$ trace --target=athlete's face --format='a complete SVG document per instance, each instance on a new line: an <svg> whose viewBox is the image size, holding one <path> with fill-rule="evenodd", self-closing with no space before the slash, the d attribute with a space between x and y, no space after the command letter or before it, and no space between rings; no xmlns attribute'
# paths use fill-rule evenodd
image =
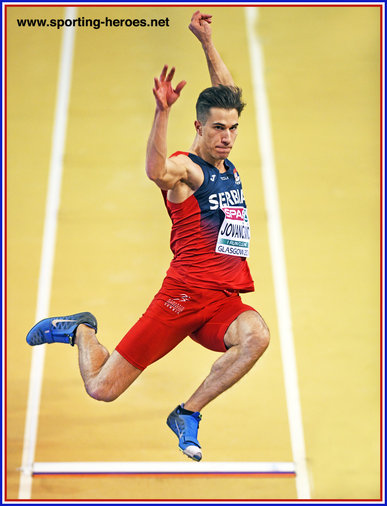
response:
<svg viewBox="0 0 387 506"><path fill-rule="evenodd" d="M237 109L231 109L211 108L206 121L204 124L199 121L195 121L195 126L200 139L200 146L203 151L215 160L223 160L227 158L234 144L237 135L238 119L239 121Z"/></svg>

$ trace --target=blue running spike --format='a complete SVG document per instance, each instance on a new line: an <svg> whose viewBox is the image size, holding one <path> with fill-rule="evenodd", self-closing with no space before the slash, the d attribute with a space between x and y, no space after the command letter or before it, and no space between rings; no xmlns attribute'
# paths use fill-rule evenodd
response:
<svg viewBox="0 0 387 506"><path fill-rule="evenodd" d="M77 327L81 324L84 324L92 328L97 332L97 320L90 312L84 312L72 315L47 318L40 321L28 332L26 339L27 343L32 346L48 343L67 343L74 347L75 336Z"/></svg>
<svg viewBox="0 0 387 506"><path fill-rule="evenodd" d="M197 439L197 435L200 421L202 417L199 412L195 412L192 414L182 414L182 408L184 408L184 404L179 405L171 412L167 419L167 424L179 439L179 447L183 452L186 455L190 458L196 461L200 461L202 457L201 447Z"/></svg>

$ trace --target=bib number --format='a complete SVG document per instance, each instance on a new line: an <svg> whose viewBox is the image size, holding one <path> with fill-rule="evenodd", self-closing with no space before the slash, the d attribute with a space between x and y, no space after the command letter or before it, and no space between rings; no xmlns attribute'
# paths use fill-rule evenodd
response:
<svg viewBox="0 0 387 506"><path fill-rule="evenodd" d="M245 257L249 257L250 230L248 217L246 208L242 207L223 207L222 210L225 214L225 218L219 230L215 252L234 256Z"/></svg>

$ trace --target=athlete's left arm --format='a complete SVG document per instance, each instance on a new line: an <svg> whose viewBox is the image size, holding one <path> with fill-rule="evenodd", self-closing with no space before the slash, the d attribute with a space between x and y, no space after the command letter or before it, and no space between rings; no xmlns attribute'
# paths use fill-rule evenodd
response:
<svg viewBox="0 0 387 506"><path fill-rule="evenodd" d="M193 14L189 28L201 43L204 51L211 80L212 86L216 86L220 84L228 86L234 86L234 82L231 74L214 45L212 38L212 32L210 24L212 23L212 15L199 12L201 11L197 11Z"/></svg>

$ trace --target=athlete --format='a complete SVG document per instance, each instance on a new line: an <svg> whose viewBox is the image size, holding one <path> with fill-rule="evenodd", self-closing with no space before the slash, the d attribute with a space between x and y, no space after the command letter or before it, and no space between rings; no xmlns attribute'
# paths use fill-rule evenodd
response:
<svg viewBox="0 0 387 506"><path fill-rule="evenodd" d="M92 313L80 313L70 316L47 318L36 324L27 335L27 342L31 345L56 342L61 342L77 345L80 371L87 393L97 400L112 401L124 392L139 376L146 367L166 354L188 336L206 348L223 353L213 365L208 375L188 400L175 408L167 418L167 424L178 437L180 450L193 460L201 461L202 451L197 438L201 409L244 376L262 355L269 343L269 331L264 321L257 311L242 302L239 293L253 291L254 286L247 262L249 251L250 231L246 206L239 174L228 158L237 136L239 117L244 105L241 99L241 90L234 85L231 75L213 44L211 29L212 16L196 11L193 15L189 27L202 45L207 61L212 86L201 93L196 103L195 138L189 152L177 152L168 158L166 138L169 114L186 83L182 81L173 89L172 80L175 70L164 66L160 76L154 80L155 114L146 152L146 174L162 191L166 207L172 221L171 248L174 256L161 288L142 317L127 333L111 354L96 338L97 322Z"/></svg>

